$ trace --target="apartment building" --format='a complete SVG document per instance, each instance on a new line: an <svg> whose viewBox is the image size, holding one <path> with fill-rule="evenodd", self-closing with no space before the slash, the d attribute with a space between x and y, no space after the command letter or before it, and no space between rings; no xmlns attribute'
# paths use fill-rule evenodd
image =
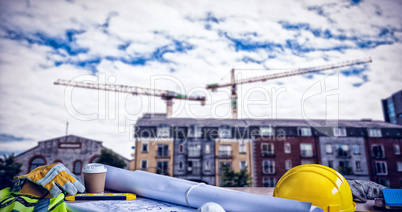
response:
<svg viewBox="0 0 402 212"><path fill-rule="evenodd" d="M265 127L259 127L260 135L255 136L253 141L254 151L254 181L256 186L263 187L274 187L276 183L286 171L297 165L318 163L318 155L314 137L312 137L310 128L299 128L301 129L286 127L271 128ZM288 136L293 133L298 136ZM298 134L297 130L301 131Z"/></svg>
<svg viewBox="0 0 402 212"><path fill-rule="evenodd" d="M246 167L252 176L251 168L252 162L251 140L243 134L246 127L245 121L233 120L199 119L183 118L166 118L166 114L145 114L142 118L137 121L135 128L135 169L148 171L154 173L163 174L193 181L202 182L213 185L219 185L223 165L227 165L237 172Z"/></svg>
<svg viewBox="0 0 402 212"><path fill-rule="evenodd" d="M402 133L399 129L374 128L368 130L367 151L369 156L370 168L371 172L370 179L388 187L397 188L402 188L402 154L401 156L402 139L401 137Z"/></svg>
<svg viewBox="0 0 402 212"><path fill-rule="evenodd" d="M157 173L214 185L221 185L222 166L228 166L237 172L246 167L252 177L254 186L261 186L274 187L282 175L291 168L298 165L316 163L328 166L342 173L346 178L371 180L391 187L398 188L402 186L402 158L400 151L402 136L402 126L380 121L364 120L302 120L280 119L219 119L166 118L165 114L146 114L136 122L136 136L135 168Z"/></svg>

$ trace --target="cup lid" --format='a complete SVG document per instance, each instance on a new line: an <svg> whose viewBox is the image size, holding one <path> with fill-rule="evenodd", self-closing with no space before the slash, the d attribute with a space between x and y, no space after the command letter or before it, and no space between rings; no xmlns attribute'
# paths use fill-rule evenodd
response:
<svg viewBox="0 0 402 212"><path fill-rule="evenodd" d="M103 164L91 163L86 165L83 168L82 172L85 173L100 173L107 172L107 169L105 168Z"/></svg>

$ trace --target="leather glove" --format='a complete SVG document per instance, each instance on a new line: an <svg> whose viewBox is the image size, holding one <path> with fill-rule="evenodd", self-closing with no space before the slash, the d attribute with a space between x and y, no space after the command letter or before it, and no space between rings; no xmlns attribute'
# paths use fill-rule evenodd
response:
<svg viewBox="0 0 402 212"><path fill-rule="evenodd" d="M371 199L378 198L382 197L382 189L386 188L388 188L384 186L367 180L347 180L350 187L352 191L353 197L355 202L360 202L364 203L367 202L367 199Z"/></svg>
<svg viewBox="0 0 402 212"><path fill-rule="evenodd" d="M15 178L20 179L25 179L42 186L54 197L57 197L63 190L71 195L75 195L78 192L84 192L85 188L82 182L67 168L63 164L59 163L55 163L49 165L41 166L36 168L26 175L18 176Z"/></svg>

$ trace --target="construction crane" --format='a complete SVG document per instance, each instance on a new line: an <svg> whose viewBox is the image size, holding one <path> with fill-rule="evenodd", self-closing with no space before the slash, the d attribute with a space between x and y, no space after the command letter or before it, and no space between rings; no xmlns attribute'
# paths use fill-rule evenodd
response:
<svg viewBox="0 0 402 212"><path fill-rule="evenodd" d="M202 106L204 106L206 98L198 96L189 96L177 93L173 91L156 89L144 88L136 86L121 85L115 84L111 84L93 83L81 81L74 81L58 79L58 80L54 82L54 85L70 86L75 87L90 89L99 90L110 91L118 93L128 93L134 95L139 95L156 96L160 97L164 100L166 100L166 109L167 117L170 118L172 114L173 99L186 100L196 101L200 101Z"/></svg>
<svg viewBox="0 0 402 212"><path fill-rule="evenodd" d="M206 89L210 89L215 92L218 88L227 87L231 87L231 106L232 112L231 110L232 119L237 119L237 85L249 83L260 82L266 82L264 81L275 79L304 74L318 72L328 70L336 69L349 66L364 64L372 62L371 58L365 58L363 59L359 59L348 61L341 62L333 64L304 68L300 68L285 72L266 75L249 78L236 81L235 76L235 69L231 69L231 82L226 84L220 84L216 83L207 85Z"/></svg>

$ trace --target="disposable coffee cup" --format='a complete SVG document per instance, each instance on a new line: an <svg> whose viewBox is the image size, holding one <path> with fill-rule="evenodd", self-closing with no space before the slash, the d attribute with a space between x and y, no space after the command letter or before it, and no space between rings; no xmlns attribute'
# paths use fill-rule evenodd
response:
<svg viewBox="0 0 402 212"><path fill-rule="evenodd" d="M105 165L101 164L92 163L90 164L85 165L82 171L84 174L84 181L86 189L86 193L102 193L104 192L105 182L105 178L107 170L104 166Z"/></svg>

